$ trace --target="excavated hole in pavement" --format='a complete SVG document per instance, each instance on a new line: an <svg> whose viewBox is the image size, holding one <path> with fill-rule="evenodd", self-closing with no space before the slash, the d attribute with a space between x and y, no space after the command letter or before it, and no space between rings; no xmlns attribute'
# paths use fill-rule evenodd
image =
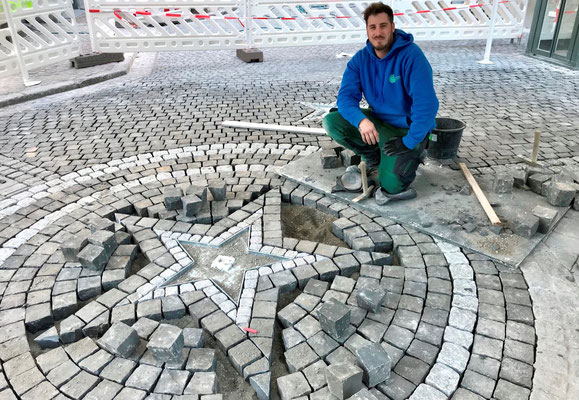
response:
<svg viewBox="0 0 579 400"><path fill-rule="evenodd" d="M282 229L283 237L287 237L321 243L348 248L347 244L332 233L332 223L337 219L316 209L308 207L282 203L281 211Z"/></svg>

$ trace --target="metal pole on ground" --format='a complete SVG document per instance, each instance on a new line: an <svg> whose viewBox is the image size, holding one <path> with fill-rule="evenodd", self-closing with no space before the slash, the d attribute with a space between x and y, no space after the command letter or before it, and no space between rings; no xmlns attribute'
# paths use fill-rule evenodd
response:
<svg viewBox="0 0 579 400"><path fill-rule="evenodd" d="M11 15L11 10L7 0L1 0L2 7L5 11L6 19L10 32L12 38L12 42L22 76L24 85L27 87L38 85L42 81L32 81L29 76L21 50L19 43L21 37L19 37Z"/></svg>
<svg viewBox="0 0 579 400"><path fill-rule="evenodd" d="M493 5L490 24L487 39L484 57L483 60L477 61L481 64L494 64L490 59L491 50L494 32L494 29L498 12L498 8L499 0L494 0Z"/></svg>

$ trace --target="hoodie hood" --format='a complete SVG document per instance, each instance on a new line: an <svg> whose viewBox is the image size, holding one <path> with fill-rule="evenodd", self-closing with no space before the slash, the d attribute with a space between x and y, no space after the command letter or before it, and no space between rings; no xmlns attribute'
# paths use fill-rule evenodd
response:
<svg viewBox="0 0 579 400"><path fill-rule="evenodd" d="M366 44L366 50L371 57L379 61L383 61L388 59L402 48L407 46L413 43L413 35L398 29L395 29L394 34L394 39L391 48L388 53L383 59L379 59L376 55L373 47L368 38Z"/></svg>

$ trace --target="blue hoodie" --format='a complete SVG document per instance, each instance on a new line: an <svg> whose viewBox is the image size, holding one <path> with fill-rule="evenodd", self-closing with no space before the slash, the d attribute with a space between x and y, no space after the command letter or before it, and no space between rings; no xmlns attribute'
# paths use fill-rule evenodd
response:
<svg viewBox="0 0 579 400"><path fill-rule="evenodd" d="M435 127L435 119L439 104L433 86L432 69L422 51L413 41L413 36L396 28L391 49L382 60L377 57L370 42L366 42L366 47L358 51L349 62L343 76L337 102L338 110L343 117L354 126L358 127L362 119L366 118L359 106L363 93L371 108L374 116L393 126L401 128L409 128L408 133L403 139L405 146L412 149L426 137L427 133Z"/></svg>

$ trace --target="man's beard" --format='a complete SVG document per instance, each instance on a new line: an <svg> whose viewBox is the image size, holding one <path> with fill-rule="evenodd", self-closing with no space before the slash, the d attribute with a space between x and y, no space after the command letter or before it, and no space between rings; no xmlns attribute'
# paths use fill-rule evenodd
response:
<svg viewBox="0 0 579 400"><path fill-rule="evenodd" d="M381 46L377 46L376 43L377 42L371 43L373 47L376 51L386 51L390 49L392 42L393 41L387 41Z"/></svg>

